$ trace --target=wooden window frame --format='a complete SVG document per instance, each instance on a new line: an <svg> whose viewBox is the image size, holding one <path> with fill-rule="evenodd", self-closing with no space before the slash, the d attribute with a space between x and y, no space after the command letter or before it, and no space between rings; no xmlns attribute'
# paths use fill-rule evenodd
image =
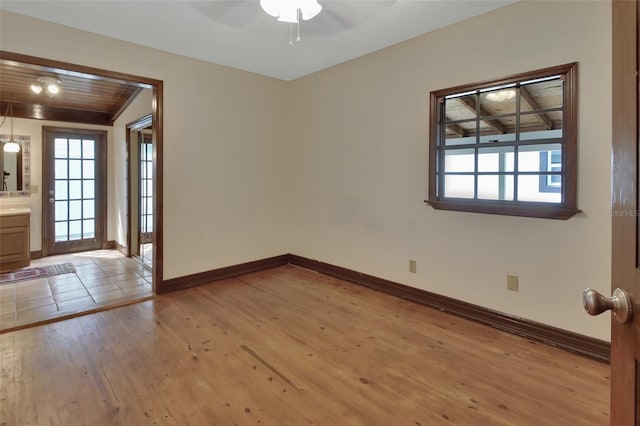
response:
<svg viewBox="0 0 640 426"><path fill-rule="evenodd" d="M480 213L565 220L580 212L577 205L577 62L517 74L493 80L474 83L431 92L430 97L429 162L429 198L425 201L435 209ZM440 138L440 105L447 96L543 78L551 76L560 76L564 80L562 105L563 121L563 159L564 181L562 186L560 203L493 200L448 198L438 194L438 155L442 142Z"/></svg>

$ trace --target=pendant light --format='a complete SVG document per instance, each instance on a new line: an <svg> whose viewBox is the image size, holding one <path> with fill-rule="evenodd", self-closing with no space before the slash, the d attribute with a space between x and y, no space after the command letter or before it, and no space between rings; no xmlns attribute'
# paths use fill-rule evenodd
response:
<svg viewBox="0 0 640 426"><path fill-rule="evenodd" d="M13 109L12 104L8 104L7 109L5 113L5 117L2 124L3 124L8 115L10 118L10 141L3 143L3 148L4 152L9 153L16 153L20 151L20 145L14 140L13 127Z"/></svg>

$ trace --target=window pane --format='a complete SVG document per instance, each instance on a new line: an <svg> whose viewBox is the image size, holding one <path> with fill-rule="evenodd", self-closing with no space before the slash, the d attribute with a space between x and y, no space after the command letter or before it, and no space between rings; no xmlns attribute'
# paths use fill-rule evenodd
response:
<svg viewBox="0 0 640 426"><path fill-rule="evenodd" d="M477 115L474 109L469 107L470 102L468 98L475 98L474 94L469 94L464 96L460 96L453 98L445 99L445 115L446 121L451 121L475 119Z"/></svg>
<svg viewBox="0 0 640 426"><path fill-rule="evenodd" d="M445 175L444 192L445 192L444 196L447 198L474 198L474 175Z"/></svg>
<svg viewBox="0 0 640 426"><path fill-rule="evenodd" d="M151 198L147 198L146 201L146 213L148 214L153 212L153 199Z"/></svg>
<svg viewBox="0 0 640 426"><path fill-rule="evenodd" d="M69 160L69 178L73 179L77 179L81 178L81 160Z"/></svg>
<svg viewBox="0 0 640 426"><path fill-rule="evenodd" d="M152 162L146 162L146 178L151 179L153 175L153 166Z"/></svg>
<svg viewBox="0 0 640 426"><path fill-rule="evenodd" d="M475 129L476 122L471 123L463 123L448 125L446 129L446 133L445 146L451 146L472 144L476 144Z"/></svg>
<svg viewBox="0 0 640 426"><path fill-rule="evenodd" d="M67 158L67 140L62 138L56 138L54 142L54 152L55 158Z"/></svg>
<svg viewBox="0 0 640 426"><path fill-rule="evenodd" d="M82 215L82 202L78 200L79 201L70 201L69 204L69 219L73 220L76 219L81 219Z"/></svg>
<svg viewBox="0 0 640 426"><path fill-rule="evenodd" d="M68 175L67 174L67 160L55 160L55 169L54 176L55 174L55 179L66 179Z"/></svg>
<svg viewBox="0 0 640 426"><path fill-rule="evenodd" d="M500 121L505 123L505 133L500 132L492 128L489 128L483 131L479 139L479 143L488 143L509 142L513 142L516 140L515 127L515 120L507 118L504 118ZM514 124L508 125L507 123L513 120Z"/></svg>
<svg viewBox="0 0 640 426"><path fill-rule="evenodd" d="M82 153L82 157L85 159L94 159L95 157L95 150L94 146L95 144L94 140L83 140L82 143L83 152Z"/></svg>
<svg viewBox="0 0 640 426"><path fill-rule="evenodd" d="M77 139L70 139L69 142L69 158L81 158L81 140Z"/></svg>
<svg viewBox="0 0 640 426"><path fill-rule="evenodd" d="M153 181L151 180L147 180L146 183L146 193L147 195L151 195L153 192Z"/></svg>
<svg viewBox="0 0 640 426"><path fill-rule="evenodd" d="M475 149L454 149L445 151L445 172L475 172Z"/></svg>
<svg viewBox="0 0 640 426"><path fill-rule="evenodd" d="M478 199L495 200L506 200L513 201L513 175L480 175L478 178Z"/></svg>
<svg viewBox="0 0 640 426"><path fill-rule="evenodd" d="M66 201L56 201L55 204L55 221L63 221L68 219L68 202Z"/></svg>
<svg viewBox="0 0 640 426"><path fill-rule="evenodd" d="M74 221L67 222L69 223L69 240L78 240L82 239L82 235L81 228L82 221L78 220Z"/></svg>
<svg viewBox="0 0 640 426"><path fill-rule="evenodd" d="M557 171L561 171L561 162L555 164L556 170L549 170L549 162L547 156L549 152L555 152L556 154L553 158L558 159L558 154L561 160L561 144L546 144L542 145L524 145L518 147L518 170L522 172Z"/></svg>
<svg viewBox="0 0 640 426"><path fill-rule="evenodd" d="M83 223L83 238L87 239L90 238L95 238L95 221L92 219L88 220L84 220Z"/></svg>
<svg viewBox="0 0 640 426"><path fill-rule="evenodd" d="M495 108L501 108L502 113L515 112L516 88L511 84L510 86L505 86L483 89L480 96L483 106L487 104L493 104Z"/></svg>
<svg viewBox="0 0 640 426"><path fill-rule="evenodd" d="M64 200L68 199L68 194L67 181L65 180L56 180L55 183L55 199L58 200Z"/></svg>
<svg viewBox="0 0 640 426"><path fill-rule="evenodd" d="M63 241L67 241L68 239L68 230L67 223L66 221L64 222L56 222L55 225L55 241L58 242Z"/></svg>
<svg viewBox="0 0 640 426"><path fill-rule="evenodd" d="M95 180L83 180L83 197L86 198L95 198Z"/></svg>
<svg viewBox="0 0 640 426"><path fill-rule="evenodd" d="M83 162L83 178L88 179L94 179L95 177L95 160L86 160L84 161Z"/></svg>
<svg viewBox="0 0 640 426"><path fill-rule="evenodd" d="M72 199L80 199L82 198L81 187L81 181L79 180L71 180L73 181L69 181L69 198Z"/></svg>
<svg viewBox="0 0 640 426"><path fill-rule="evenodd" d="M541 190L540 181L547 178L547 176L541 175L520 175L518 178L518 200L521 201L546 202L553 203L561 203L561 192L546 192ZM557 180L559 176L551 180Z"/></svg>
<svg viewBox="0 0 640 426"><path fill-rule="evenodd" d="M521 110L522 112L554 108L561 108L563 104L562 96L563 92L562 81L558 78L532 83L525 83L521 85Z"/></svg>
<svg viewBox="0 0 640 426"><path fill-rule="evenodd" d="M510 147L492 146L494 147L479 148L478 165L478 172L498 172L513 171L513 157L514 147Z"/></svg>
<svg viewBox="0 0 640 426"><path fill-rule="evenodd" d="M520 140L524 141L539 140L541 141L553 139L559 139L563 137L563 113L558 111L559 112L546 112L522 114L520 121Z"/></svg>
<svg viewBox="0 0 640 426"><path fill-rule="evenodd" d="M86 200L84 201L83 202L83 218L86 219L91 219L95 218L95 200Z"/></svg>

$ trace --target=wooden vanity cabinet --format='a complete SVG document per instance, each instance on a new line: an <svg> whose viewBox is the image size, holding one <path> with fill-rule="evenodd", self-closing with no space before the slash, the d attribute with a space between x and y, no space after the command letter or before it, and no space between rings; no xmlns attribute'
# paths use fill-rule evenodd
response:
<svg viewBox="0 0 640 426"><path fill-rule="evenodd" d="M0 273L8 272L28 266L30 263L30 213L18 213L20 214L0 215Z"/></svg>

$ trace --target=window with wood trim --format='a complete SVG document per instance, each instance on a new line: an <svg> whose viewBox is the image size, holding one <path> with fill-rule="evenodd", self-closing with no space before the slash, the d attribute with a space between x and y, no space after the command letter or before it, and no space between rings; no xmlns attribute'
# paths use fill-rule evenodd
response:
<svg viewBox="0 0 640 426"><path fill-rule="evenodd" d="M429 174L429 198L427 202L436 209L557 219L567 219L580 211L577 207L577 142L576 138L577 78L577 64L573 63L520 74L487 82L477 83L431 92Z"/></svg>

